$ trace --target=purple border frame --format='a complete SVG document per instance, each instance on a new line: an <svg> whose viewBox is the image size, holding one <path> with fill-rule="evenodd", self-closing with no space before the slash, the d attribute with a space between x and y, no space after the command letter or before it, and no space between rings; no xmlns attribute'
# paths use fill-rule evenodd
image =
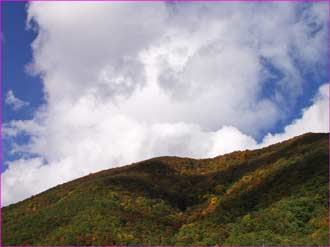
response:
<svg viewBox="0 0 330 247"><path fill-rule="evenodd" d="M2 63L3 53L2 55L3 37L3 33L2 24L3 26L2 19L2 0L1 0L0 5L0 142L0 191L0 246L2 246L2 178L3 158L2 139L2 104L3 100L2 96L3 94L2 90L3 80L3 75L2 71L3 67Z"/></svg>
<svg viewBox="0 0 330 247"><path fill-rule="evenodd" d="M2 133L2 112L3 94L2 90L3 78L3 68L2 63L3 55L2 51L3 45L3 41L2 2L30 2L34 1L37 2L87 2L85 1L94 2L328 2L328 24L327 22L328 30L328 84L329 96L330 94L330 0L0 0L0 141L1 139L0 146L0 247L2 247L2 199L2 168L3 164ZM330 246L330 181L329 179L328 190L328 223L329 227L328 234L328 247ZM329 116L329 124L328 133L330 133L330 97L329 99L329 106L328 110ZM330 151L329 149L328 158L329 164L328 177L330 180ZM250 246L230 246L233 247L252 247ZM328 142L330 148L330 134L329 136ZM303 247L301 246L289 246L292 247ZM68 247L66 246L56 246L59 247ZM123 246L116 246L119 247L125 247ZM169 246L162 246L165 247L171 247ZM134 245L129 247L135 247ZM266 246L269 247L274 247L272 246Z"/></svg>
<svg viewBox="0 0 330 247"><path fill-rule="evenodd" d="M330 2L330 0L0 0L0 2L87 2L137 2Z"/></svg>

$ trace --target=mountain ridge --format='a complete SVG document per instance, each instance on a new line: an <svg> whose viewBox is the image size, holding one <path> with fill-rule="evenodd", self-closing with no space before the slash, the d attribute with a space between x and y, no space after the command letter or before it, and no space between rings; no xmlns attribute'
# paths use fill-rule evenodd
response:
<svg viewBox="0 0 330 247"><path fill-rule="evenodd" d="M238 151L208 159L196 159L168 156L153 158L123 166L94 173L54 187L30 198L3 208L3 244L8 245L230 245L328 245L328 226L324 224L327 215L329 144L329 134L307 133L298 137L257 150ZM283 226L277 228L279 218ZM272 219L274 210L277 220ZM275 223L275 226L269 225L269 221Z"/></svg>

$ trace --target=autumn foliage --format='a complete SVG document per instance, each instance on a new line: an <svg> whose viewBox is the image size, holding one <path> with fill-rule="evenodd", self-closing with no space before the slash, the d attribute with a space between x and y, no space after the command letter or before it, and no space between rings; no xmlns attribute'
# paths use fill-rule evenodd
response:
<svg viewBox="0 0 330 247"><path fill-rule="evenodd" d="M16 204L3 208L2 215L2 233L3 245L160 245L319 245L328 245L328 172L329 158L328 134L313 134L309 133L260 150L236 152L213 158L200 160L174 157L160 157L97 173L60 185Z"/></svg>

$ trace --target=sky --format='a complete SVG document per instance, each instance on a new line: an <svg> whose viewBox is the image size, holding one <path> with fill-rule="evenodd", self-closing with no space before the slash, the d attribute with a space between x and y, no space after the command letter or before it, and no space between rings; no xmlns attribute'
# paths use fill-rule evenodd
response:
<svg viewBox="0 0 330 247"><path fill-rule="evenodd" d="M192 2L188 3L148 2L52 2L2 3L3 59L3 124L2 205L7 205L27 198L54 186L97 171L123 165L157 156L175 156L199 158L213 157L233 151L260 148L308 132L329 132L328 35L328 3L300 3L278 2L258 3Z"/></svg>

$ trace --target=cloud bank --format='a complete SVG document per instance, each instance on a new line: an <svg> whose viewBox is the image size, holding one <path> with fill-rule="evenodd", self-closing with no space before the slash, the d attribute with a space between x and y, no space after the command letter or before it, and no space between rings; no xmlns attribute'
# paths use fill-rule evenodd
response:
<svg viewBox="0 0 330 247"><path fill-rule="evenodd" d="M256 138L280 122L288 120L297 101L310 82L305 80L304 73L316 73L327 66L324 56L327 51L327 5L321 3L313 4L269 3L265 4L207 3L180 4L159 2L155 3L114 2L78 3L32 2L28 7L28 26L37 30L38 36L32 44L33 60L29 67L31 72L41 75L44 85L46 104L40 107L32 120L13 121L4 125L5 138L12 140L12 152L20 154L21 158L8 162L8 168L2 175L2 203L6 205L28 197L60 183L100 170L118 166L156 156L171 155L201 158L215 156L236 150L258 148L308 131L328 132L328 84L322 85L310 105L301 112L301 116L286 127L282 133L267 134L261 142L257 143ZM29 141L22 146L15 141L21 135L29 136Z"/></svg>

